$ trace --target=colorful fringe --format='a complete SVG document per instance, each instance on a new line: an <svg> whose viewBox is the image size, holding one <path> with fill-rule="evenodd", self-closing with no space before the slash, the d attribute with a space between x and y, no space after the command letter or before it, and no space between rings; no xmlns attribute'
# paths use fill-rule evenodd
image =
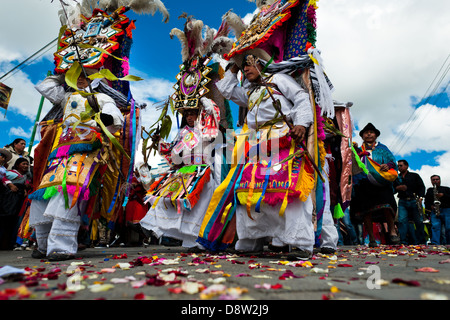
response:
<svg viewBox="0 0 450 320"><path fill-rule="evenodd" d="M100 148L102 144L100 140L96 140L93 144L91 143L81 143L64 146L60 147L56 149L51 152L47 160L51 160L56 158L60 158L65 156L67 157L76 153L89 153Z"/></svg>
<svg viewBox="0 0 450 320"><path fill-rule="evenodd" d="M316 0L305 1L304 5L293 14L293 20L295 20L293 27L289 30L284 48L284 60L307 54L307 50L311 45L315 47L317 34L316 31L316 12L317 8Z"/></svg>
<svg viewBox="0 0 450 320"><path fill-rule="evenodd" d="M266 196L268 180L266 175L259 181L258 190L256 190L255 171L256 166L251 163L245 163L244 159L247 157L250 151L247 145L245 135L239 135L233 151L233 164L227 177L216 189L213 195L201 226L197 241L210 251L221 251L228 247L233 241L235 232L235 227L233 221L238 201L247 207L247 213L249 213L249 208L255 204L255 211L258 212L261 201L274 205L281 202L282 204L279 214L282 215L289 202L293 200L292 194L302 201L306 200L314 186L314 170L308 161L301 161L301 166L298 170L299 178L295 183L294 191L290 196L286 189L279 195L272 194ZM252 178L249 184L253 186L252 192L238 192L245 170L251 170ZM245 153L242 159L237 160L237 154L238 150L244 150L245 146ZM293 173L292 159L288 165L289 169L289 175ZM247 132L247 127L245 124L242 133ZM293 187L295 181L291 181ZM291 144L291 153L293 148Z"/></svg>
<svg viewBox="0 0 450 320"><path fill-rule="evenodd" d="M180 214L182 206L188 210L192 210L199 200L204 187L211 179L211 169L205 165L194 165L182 167L171 175L168 173L162 176L159 180L154 182L150 187L144 200L147 204L151 199L155 199L152 206L155 207L159 201L161 197L165 197L171 201L173 205L177 207ZM167 189L169 185L165 186L163 191L159 187L161 186L169 179L176 177L183 179L182 174L191 174L196 173L199 167L204 169L203 174L199 177L194 177L189 186L187 185L184 187L193 187L189 194L179 194L185 189L178 186L177 185L178 191L171 195L163 196L160 193Z"/></svg>

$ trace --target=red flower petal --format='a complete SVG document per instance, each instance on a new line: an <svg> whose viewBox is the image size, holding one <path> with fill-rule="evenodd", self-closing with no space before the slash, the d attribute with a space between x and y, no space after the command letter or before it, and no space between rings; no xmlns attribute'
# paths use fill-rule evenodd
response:
<svg viewBox="0 0 450 320"><path fill-rule="evenodd" d="M338 264L338 267L354 267L352 265L348 264Z"/></svg>
<svg viewBox="0 0 450 320"><path fill-rule="evenodd" d="M283 287L283 285L279 284L274 284L276 285L271 285L271 289L282 289Z"/></svg>
<svg viewBox="0 0 450 320"><path fill-rule="evenodd" d="M420 283L417 281L411 280L413 281L409 281L398 278L396 278L392 280L393 283L404 284L410 286L416 286L416 287L420 286Z"/></svg>
<svg viewBox="0 0 450 320"><path fill-rule="evenodd" d="M139 293L135 295L134 298L136 300L144 300L145 298L145 294L143 293Z"/></svg>

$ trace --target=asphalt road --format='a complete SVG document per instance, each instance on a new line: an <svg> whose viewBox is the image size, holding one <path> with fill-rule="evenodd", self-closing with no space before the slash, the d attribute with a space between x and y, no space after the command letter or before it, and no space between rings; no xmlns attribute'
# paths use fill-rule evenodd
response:
<svg viewBox="0 0 450 320"><path fill-rule="evenodd" d="M75 260L56 262L32 259L30 251L0 251L0 275L10 267L17 268L16 273L0 276L0 299L12 301L42 301L46 300L83 301L107 300L118 301L151 301L164 307L170 301L168 312L177 315L201 315L209 317L252 314L260 317L274 314L274 309L302 301L341 300L381 300L385 301L434 300L450 300L450 249L443 246L382 246L372 249L362 246L343 246L333 255L324 255L317 253L308 261L289 261L284 254L266 253L256 255L231 253L211 254L205 253L191 254L184 248L153 245L146 247L131 247L89 248L78 253Z"/></svg>

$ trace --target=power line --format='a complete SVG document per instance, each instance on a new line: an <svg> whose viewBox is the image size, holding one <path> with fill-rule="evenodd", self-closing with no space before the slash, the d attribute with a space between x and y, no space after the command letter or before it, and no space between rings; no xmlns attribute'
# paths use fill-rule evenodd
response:
<svg viewBox="0 0 450 320"><path fill-rule="evenodd" d="M0 80L4 79L6 77L11 74L15 71L17 70L17 71L22 69L27 66L27 62L31 60L31 59L35 57L42 52L42 54L41 55L48 51L49 50L51 45L52 45L56 42L58 38L56 38L50 42L46 45L40 49L9 71L2 76L1 75ZM45 52L42 51L46 50L45 51Z"/></svg>
<svg viewBox="0 0 450 320"><path fill-rule="evenodd" d="M448 73L450 69L450 64L446 66L447 62L450 58L450 54L449 54L439 70L424 95L420 101L417 105L426 105L436 94L441 85ZM392 145L394 150L396 145L400 145L396 153L400 152L412 136L409 135L410 130L416 128L423 122L427 115L424 116L418 125L412 126L417 121L418 113L418 108L416 108L407 121L407 125L403 131L397 136ZM439 78L438 82L435 85L432 91L430 92L431 87L432 89L433 83ZM443 91L445 92L449 84L448 82ZM445 67L445 71L441 74L441 72ZM433 101L437 103L437 100ZM441 76L439 77L439 73Z"/></svg>
<svg viewBox="0 0 450 320"><path fill-rule="evenodd" d="M431 109L428 109L426 114L421 118L419 123L416 126L416 128L421 126L422 122L425 120L429 113L430 113ZM397 153L401 153L400 152L404 147L409 140L410 138L409 136L404 143L401 146L398 150ZM442 93L446 91L450 83L450 81L448 81L446 86L443 88ZM441 99L441 97L436 97L432 104L435 105L437 104L437 101Z"/></svg>
<svg viewBox="0 0 450 320"><path fill-rule="evenodd" d="M417 120L414 118L417 117L417 110L419 109L415 109L413 113L411 114L406 123L408 123L406 127L400 135L398 135L392 144L393 147L401 142L405 139L407 131L409 130L413 122L413 121ZM433 80L424 95L420 101L417 105L424 104L428 103L428 102L432 95L428 93L433 84L450 57L450 54L449 54L441 67ZM425 97L427 97L426 101L424 103ZM437 87L433 90L433 92L435 91Z"/></svg>

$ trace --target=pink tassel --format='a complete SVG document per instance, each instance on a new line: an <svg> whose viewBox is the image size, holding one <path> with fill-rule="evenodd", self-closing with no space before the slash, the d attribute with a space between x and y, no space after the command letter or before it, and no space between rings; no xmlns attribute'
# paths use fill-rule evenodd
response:
<svg viewBox="0 0 450 320"><path fill-rule="evenodd" d="M67 186L67 190L68 194L74 195L76 191L76 186L68 185ZM79 195L82 196L82 200L89 200L90 196L90 192L88 188L85 193L83 195ZM61 192L62 192L62 186L58 186L58 191ZM79 188L81 189L81 185Z"/></svg>
<svg viewBox="0 0 450 320"><path fill-rule="evenodd" d="M307 9L307 18L308 22L309 22L313 24L314 28L316 28L316 8L315 10L314 6L309 6Z"/></svg>
<svg viewBox="0 0 450 320"><path fill-rule="evenodd" d="M69 153L70 145L66 145L68 146L63 146L59 147L57 153L56 157L59 158L67 157Z"/></svg>
<svg viewBox="0 0 450 320"><path fill-rule="evenodd" d="M129 61L127 57L123 57L124 61L122 62L122 66L123 74L124 76L129 75L129 71L130 69L129 65Z"/></svg>
<svg viewBox="0 0 450 320"><path fill-rule="evenodd" d="M317 121L318 139L323 140L325 140L326 136L324 128L324 119L321 115L321 109L317 104L316 107Z"/></svg>

